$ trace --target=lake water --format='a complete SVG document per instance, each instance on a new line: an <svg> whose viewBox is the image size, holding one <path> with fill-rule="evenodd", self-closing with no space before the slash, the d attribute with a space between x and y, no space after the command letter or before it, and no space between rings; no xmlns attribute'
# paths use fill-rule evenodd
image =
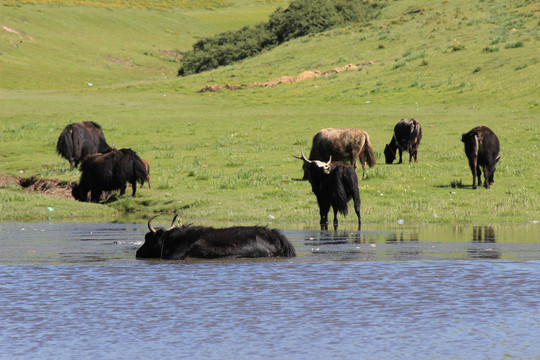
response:
<svg viewBox="0 0 540 360"><path fill-rule="evenodd" d="M282 230L297 249L298 257L293 259L202 261L151 261L135 259L135 251L143 242L146 225L67 223L0 223L0 359L388 359L540 359L540 224L482 226L464 225L364 225L362 231L321 232L312 228L314 224L298 225L299 229Z"/></svg>

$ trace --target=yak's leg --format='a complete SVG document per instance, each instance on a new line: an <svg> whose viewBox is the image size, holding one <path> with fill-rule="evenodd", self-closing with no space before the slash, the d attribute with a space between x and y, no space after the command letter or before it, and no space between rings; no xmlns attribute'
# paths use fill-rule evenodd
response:
<svg viewBox="0 0 540 360"><path fill-rule="evenodd" d="M334 218L333 222L334 230L337 230L338 228L338 220L337 216L338 212L337 208L333 207L334 214Z"/></svg>
<svg viewBox="0 0 540 360"><path fill-rule="evenodd" d="M330 207L330 205L319 205L320 209L320 222L321 230L328 230L328 214Z"/></svg>
<svg viewBox="0 0 540 360"><path fill-rule="evenodd" d="M354 200L353 198L354 204L355 212L357 216L358 220L358 230L361 230L361 223L362 225L360 212L361 204L360 195L354 194Z"/></svg>
<svg viewBox="0 0 540 360"><path fill-rule="evenodd" d="M399 162L400 165L402 162L402 149L400 148L398 148L399 152L399 159L400 157Z"/></svg>
<svg viewBox="0 0 540 360"><path fill-rule="evenodd" d="M366 175L366 160L365 156L363 152L360 153L356 155L360 161L362 167L363 173L362 178L365 179ZM354 168L356 169L356 165Z"/></svg>
<svg viewBox="0 0 540 360"><path fill-rule="evenodd" d="M469 157L469 164L473 177L473 189L477 189L477 170L479 171L479 169L477 169L477 159L476 156L473 155Z"/></svg>
<svg viewBox="0 0 540 360"><path fill-rule="evenodd" d="M76 162L72 159L69 160L70 167L70 171L74 170L74 168L79 164Z"/></svg>
<svg viewBox="0 0 540 360"><path fill-rule="evenodd" d="M483 166L484 178L485 182L484 183L484 187L487 189L491 188L490 187L490 181L491 175L489 171L488 170L488 166L484 165L486 166ZM479 174L480 176L480 173ZM479 180L480 182L480 179Z"/></svg>
<svg viewBox="0 0 540 360"><path fill-rule="evenodd" d="M92 189L91 192L91 201L97 203L99 202L101 198L102 192L100 189Z"/></svg>
<svg viewBox="0 0 540 360"><path fill-rule="evenodd" d="M120 192L120 196L123 196L125 194L126 186L125 184L121 187Z"/></svg>
<svg viewBox="0 0 540 360"><path fill-rule="evenodd" d="M357 152L353 151L352 151L350 155L351 155L351 164L355 170L357 167L357 159L359 154ZM364 160L360 159L362 166L365 166L363 165L363 161Z"/></svg>
<svg viewBox="0 0 540 360"><path fill-rule="evenodd" d="M478 181L478 186L482 186L481 176L482 174L482 169L478 163L477 162L476 173Z"/></svg>
<svg viewBox="0 0 540 360"><path fill-rule="evenodd" d="M132 183L131 183L133 191L132 193L132 197L135 197L136 195L137 183L136 181Z"/></svg>
<svg viewBox="0 0 540 360"><path fill-rule="evenodd" d="M363 169L362 179L365 179L366 177L366 163L364 162L362 162L362 171Z"/></svg>

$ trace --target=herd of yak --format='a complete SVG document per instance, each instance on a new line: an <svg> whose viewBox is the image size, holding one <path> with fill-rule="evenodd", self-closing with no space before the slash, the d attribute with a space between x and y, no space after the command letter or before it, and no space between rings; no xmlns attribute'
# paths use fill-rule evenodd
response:
<svg viewBox="0 0 540 360"><path fill-rule="evenodd" d="M358 179L356 173L357 159L359 159L365 176L366 165L375 166L375 155L367 133L361 129L341 128L329 128L318 131L313 138L311 151L308 158L301 150L301 156L292 155L303 161L304 180L308 180L319 205L321 230L328 230L328 214L331 207L334 212L333 228L338 229L337 213L348 215L348 202L352 199L358 220L358 229L361 230L360 199ZM136 253L136 258L155 258L177 260L188 257L215 258L296 257L294 248L287 238L277 230L256 226L241 226L218 229L200 226L176 226L177 215L168 229L156 229L151 225L155 216L148 220L148 232L145 237L145 242ZM99 202L103 192L117 190L123 195L126 189L126 183L130 183L135 197L137 182L143 185L145 181L150 184L148 162L142 159L131 149L114 149L107 144L101 126L95 122L71 123L62 132L57 143L57 153L69 161L71 171L80 164L81 175L79 183L73 186L72 195L78 201L88 201L88 192L92 202ZM462 135L462 140L473 177L473 190L482 185L481 174L483 170L485 189L494 183L495 167L500 158L498 137L488 127L479 126ZM401 164L403 151L409 152L409 163L417 162L418 147L422 138L421 126L416 119L402 119L395 126L391 140L384 150L386 164L393 164L398 150Z"/></svg>

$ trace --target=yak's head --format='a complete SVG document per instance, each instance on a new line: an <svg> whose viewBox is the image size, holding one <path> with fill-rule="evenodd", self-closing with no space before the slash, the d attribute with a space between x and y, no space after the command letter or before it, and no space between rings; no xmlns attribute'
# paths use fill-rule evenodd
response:
<svg viewBox="0 0 540 360"><path fill-rule="evenodd" d="M148 228L150 231L145 236L145 243L137 250L136 255L137 258L162 258L163 252L164 242L166 238L167 233L172 230L176 227L176 222L179 215L177 215L174 217L170 227L167 229L160 228L156 229L152 226L152 221L159 215L155 215L148 220Z"/></svg>
<svg viewBox="0 0 540 360"><path fill-rule="evenodd" d="M393 162L396 158L396 149L392 149L392 148L389 143L385 147L384 152L386 163L387 164L392 164Z"/></svg>
<svg viewBox="0 0 540 360"><path fill-rule="evenodd" d="M74 184L72 188L72 195L74 198L74 199L79 201L86 202L87 200L87 193L81 190L81 188L79 184Z"/></svg>
<svg viewBox="0 0 540 360"><path fill-rule="evenodd" d="M331 165L330 167L331 159L331 155L328 162L324 162L317 160L309 160L304 154L302 149L301 156L292 155L296 158L303 160L303 167L305 175L303 179L312 180L315 176L324 174L328 175L331 171Z"/></svg>

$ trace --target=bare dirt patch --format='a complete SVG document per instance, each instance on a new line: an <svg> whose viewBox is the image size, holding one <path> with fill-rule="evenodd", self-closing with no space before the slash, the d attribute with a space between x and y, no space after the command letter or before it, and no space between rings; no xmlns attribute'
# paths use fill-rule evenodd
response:
<svg viewBox="0 0 540 360"><path fill-rule="evenodd" d="M133 64L132 60L124 60L114 57L110 56L106 56L106 59L109 61L113 62L113 63L121 65L125 67L131 67Z"/></svg>
<svg viewBox="0 0 540 360"><path fill-rule="evenodd" d="M19 186L26 191L30 193L40 193L46 195L59 197L74 200L74 199L71 193L74 183L55 179L41 179L33 176L29 178L21 178L10 176L0 176L0 187L11 183Z"/></svg>
<svg viewBox="0 0 540 360"><path fill-rule="evenodd" d="M295 77L293 76L283 76L278 78L270 79L264 82L257 82L238 85L231 84L219 85L207 85L198 91L201 92L216 92L224 90L236 90L240 88L261 87L266 88L275 86L281 84L286 84L299 82L314 78L336 74L346 71L357 70L367 66L375 64L374 60L367 62L356 65L354 64L349 64L342 67L338 67L324 73L318 70L309 71L305 71Z"/></svg>
<svg viewBox="0 0 540 360"><path fill-rule="evenodd" d="M159 50L159 52L163 55L167 55L165 56L173 57L176 61L176 59L180 59L184 56L179 52L177 51L163 50Z"/></svg>

